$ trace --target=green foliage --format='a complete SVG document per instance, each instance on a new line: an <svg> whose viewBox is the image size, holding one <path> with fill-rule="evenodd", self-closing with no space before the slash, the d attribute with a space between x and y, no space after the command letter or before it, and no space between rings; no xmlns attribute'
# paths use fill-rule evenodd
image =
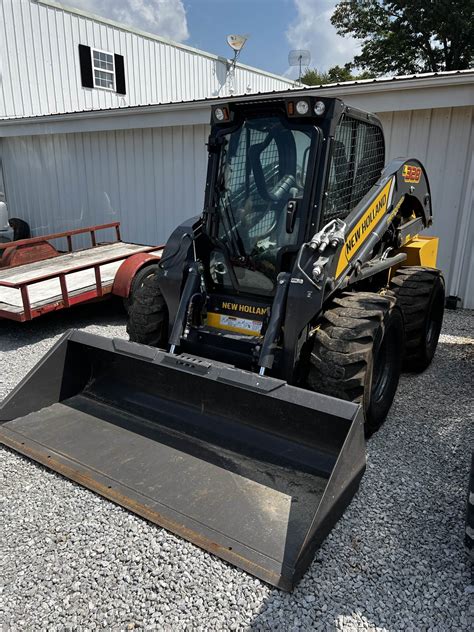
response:
<svg viewBox="0 0 474 632"><path fill-rule="evenodd" d="M474 59L474 32L473 23L474 5L473 0L412 0L408 1L382 0L343 0L337 5L331 21L340 35L349 35L362 40L361 54L354 58L354 65L376 74L407 74L419 72L436 72L446 70L458 70L472 67Z"/></svg>
<svg viewBox="0 0 474 632"><path fill-rule="evenodd" d="M369 72L364 72L357 75L353 74L351 70L351 64L346 64L342 67L337 65L325 72L319 72L315 69L309 69L301 78L302 83L306 85L321 85L331 83L335 83L347 81L374 78L373 74Z"/></svg>

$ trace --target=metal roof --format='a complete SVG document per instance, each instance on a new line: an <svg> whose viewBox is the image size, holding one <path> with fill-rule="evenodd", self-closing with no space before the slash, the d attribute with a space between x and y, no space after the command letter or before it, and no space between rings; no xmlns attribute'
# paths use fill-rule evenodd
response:
<svg viewBox="0 0 474 632"><path fill-rule="evenodd" d="M322 91L327 92L332 96L344 95L371 92L382 92L391 90L423 88L441 86L453 86L457 84L473 84L473 105L474 103L474 68L465 70L436 72L361 80L357 80L312 86L300 86L286 90L267 92L258 92L250 94L225 97L218 96L188 101L171 101L160 103L153 103L115 108L81 110L62 113L55 113L44 115L12 117L5 119L0 119L0 127L20 122L24 123L73 119L91 116L95 117L100 116L157 111L181 110L207 106L219 102L246 101L265 96L272 97L281 97L297 94L316 94ZM38 0L44 2L47 0Z"/></svg>

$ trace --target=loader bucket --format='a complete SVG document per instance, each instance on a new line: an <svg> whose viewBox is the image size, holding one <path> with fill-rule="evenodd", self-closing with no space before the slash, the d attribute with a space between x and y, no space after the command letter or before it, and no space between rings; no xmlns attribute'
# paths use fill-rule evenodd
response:
<svg viewBox="0 0 474 632"><path fill-rule="evenodd" d="M127 341L113 340L77 331L69 331L0 405L0 442L205 549L273 585L290 591L310 563L315 551L345 509L357 489L365 467L365 445L361 410L357 405L293 387L280 380L259 375L200 358L172 354Z"/></svg>

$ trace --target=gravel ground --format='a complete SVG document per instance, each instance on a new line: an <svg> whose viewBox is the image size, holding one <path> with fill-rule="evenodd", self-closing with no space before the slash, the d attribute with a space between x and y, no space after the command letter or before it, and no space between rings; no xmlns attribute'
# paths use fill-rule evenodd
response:
<svg viewBox="0 0 474 632"><path fill-rule="evenodd" d="M244 629L267 630L471 630L473 589L463 545L464 511L470 443L472 439L474 313L467 311L447 312L439 349L432 367L420 376L404 376L387 422L368 444L368 468L357 496L319 552L298 588L291 595L278 591L84 489L8 450L1 450L1 544L0 577L3 583L0 611L2 629L90 630L94 629L225 630ZM48 317L26 326L0 325L0 400L20 380L66 328L79 327L109 336L125 336L124 315L110 307L99 306Z"/></svg>

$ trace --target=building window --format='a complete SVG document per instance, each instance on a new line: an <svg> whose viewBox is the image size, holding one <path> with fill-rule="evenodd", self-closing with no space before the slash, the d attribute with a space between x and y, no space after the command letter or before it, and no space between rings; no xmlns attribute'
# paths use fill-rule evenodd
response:
<svg viewBox="0 0 474 632"><path fill-rule="evenodd" d="M118 94L122 95L126 95L126 87L124 57L122 55L93 48L83 44L79 44L79 59L81 79L81 85L85 88L91 89L96 88L114 91Z"/></svg>
<svg viewBox="0 0 474 632"><path fill-rule="evenodd" d="M91 49L93 73L94 87L115 91L115 78L114 55L110 53L96 49Z"/></svg>

